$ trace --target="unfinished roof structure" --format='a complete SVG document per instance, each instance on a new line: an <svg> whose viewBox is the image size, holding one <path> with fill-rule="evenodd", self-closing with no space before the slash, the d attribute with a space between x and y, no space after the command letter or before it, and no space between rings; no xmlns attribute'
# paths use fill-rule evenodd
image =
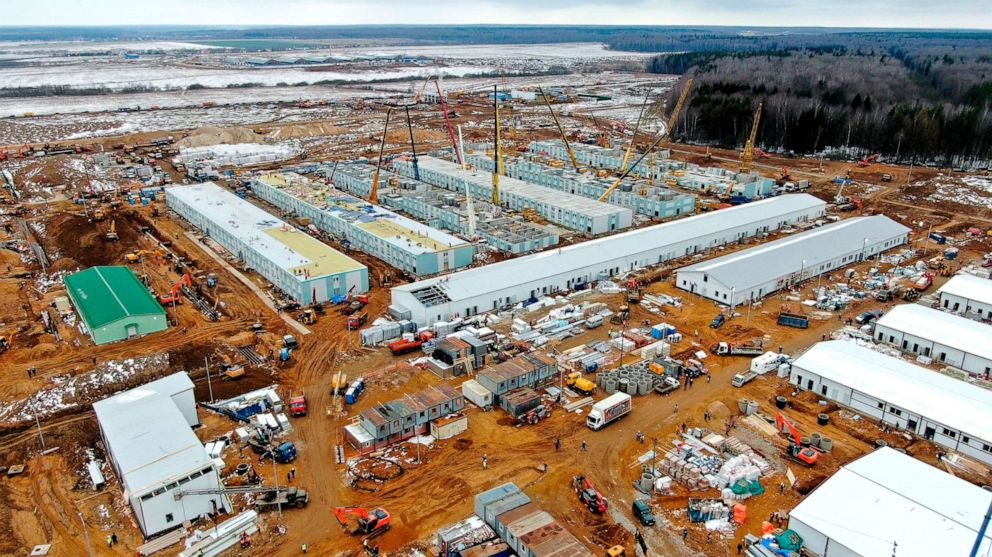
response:
<svg viewBox="0 0 992 557"><path fill-rule="evenodd" d="M844 466L807 496L789 515L789 527L803 538L806 548L819 555L846 555L868 557L896 555L903 557L963 556L969 554L982 526L983 518L992 500L992 493L890 448L881 448ZM980 542L978 555L985 555L992 551L992 539L987 531Z"/></svg>
<svg viewBox="0 0 992 557"><path fill-rule="evenodd" d="M826 203L812 196L800 194L782 196L691 217L568 246L393 288L391 311L399 317L413 320L423 325L457 317L477 314L610 277L675 258L697 253L749 237L766 233L790 224L815 220L825 213Z"/></svg>
<svg viewBox="0 0 992 557"><path fill-rule="evenodd" d="M874 335L877 341L892 345L906 352L911 352L941 363L959 368L971 373L988 377L992 372L992 330L989 325L939 310L916 304L897 305L876 321Z"/></svg>
<svg viewBox="0 0 992 557"><path fill-rule="evenodd" d="M98 344L122 340L166 329L168 325L164 309L130 268L118 266L90 267L92 268L68 275L64 279L68 295L80 314L92 339Z"/></svg>
<svg viewBox="0 0 992 557"><path fill-rule="evenodd" d="M910 229L884 216L869 216L852 218L780 239L711 260L684 267L676 272L676 286L724 304L733 305L747 300L758 299L775 291L876 255L906 242Z"/></svg>
<svg viewBox="0 0 992 557"><path fill-rule="evenodd" d="M992 464L992 391L968 383L884 354L848 341L839 340L817 343L793 362L789 381L805 390L809 390L861 413L930 439L939 444L985 462Z"/></svg>
<svg viewBox="0 0 992 557"><path fill-rule="evenodd" d="M532 209L549 221L570 229L593 235L629 228L632 224L633 214L631 210L512 178L501 175L499 187L501 206L516 211ZM492 200L492 174L473 169L464 172L459 164L430 156L418 158L420 180L453 191L463 192L468 188L468 194L483 200ZM405 176L414 177L413 163L406 160L397 160L392 163L393 170Z"/></svg>
<svg viewBox="0 0 992 557"><path fill-rule="evenodd" d="M166 188L166 198L168 206L261 274L289 296L303 304L326 301L346 295L351 290L362 292L368 291L368 271L365 266L232 193L211 182Z"/></svg>

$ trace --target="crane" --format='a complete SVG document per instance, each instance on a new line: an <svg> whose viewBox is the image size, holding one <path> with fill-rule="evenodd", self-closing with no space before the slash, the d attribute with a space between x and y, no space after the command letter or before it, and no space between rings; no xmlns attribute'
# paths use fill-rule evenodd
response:
<svg viewBox="0 0 992 557"><path fill-rule="evenodd" d="M453 127L449 115L449 111L442 92L439 81L435 78L435 84L438 94L439 102L442 108L444 117L449 135L454 149L456 159L459 164L463 164L462 150L459 144L456 140Z"/></svg>
<svg viewBox="0 0 992 557"><path fill-rule="evenodd" d="M688 94L694 79L688 79L668 120L664 131L634 163L631 167L627 168L621 175L598 199L598 201L605 201L620 184L625 177L646 157L656 148L661 145L670 137L671 131L682 108L687 98Z"/></svg>
<svg viewBox="0 0 992 557"><path fill-rule="evenodd" d="M589 115L593 121L594 125L599 132L597 139L597 145L607 149L613 148L609 136L609 129L599 121L590 110Z"/></svg>
<svg viewBox="0 0 992 557"><path fill-rule="evenodd" d="M539 87L538 90L541 96L548 108L551 114L555 124L562 138L571 161L575 169L579 170L579 164L575 154L557 117L547 97L542 88Z"/></svg>
<svg viewBox="0 0 992 557"><path fill-rule="evenodd" d="M419 165L416 151L414 135L410 115L409 106L405 106L406 120L408 127L412 152L412 161L414 173L414 178L419 181L420 179Z"/></svg>
<svg viewBox="0 0 992 557"><path fill-rule="evenodd" d="M750 173L752 169L752 165L755 152L755 144L763 103L759 102L754 114L752 126L749 137L740 156L740 160L739 173Z"/></svg>
<svg viewBox="0 0 992 557"><path fill-rule="evenodd" d="M626 169L632 151L643 115L647 105L650 94L650 90L644 100L642 107L635 125L634 131L618 171L622 174Z"/></svg>
<svg viewBox="0 0 992 557"><path fill-rule="evenodd" d="M492 201L494 205L499 206L500 202L499 191L499 176L503 171L502 158L500 148L499 104L498 99L498 88L495 84L493 87L494 95L494 118L495 140L494 163L492 179L493 180Z"/></svg>
<svg viewBox="0 0 992 557"><path fill-rule="evenodd" d="M468 234L470 238L474 238L476 230L476 222L471 193L470 194L466 169L464 164L459 157L459 163L461 167L462 176L465 188L466 204L466 208L468 215ZM461 125L458 128L458 145L460 151L464 151Z"/></svg>
<svg viewBox="0 0 992 557"><path fill-rule="evenodd" d="M373 178L369 196L369 202L374 203L378 202L377 192L378 188L381 167L384 154L384 150L386 142L386 138L388 131L388 127L392 109L390 106L387 110L384 128L380 146L380 150L375 172Z"/></svg>

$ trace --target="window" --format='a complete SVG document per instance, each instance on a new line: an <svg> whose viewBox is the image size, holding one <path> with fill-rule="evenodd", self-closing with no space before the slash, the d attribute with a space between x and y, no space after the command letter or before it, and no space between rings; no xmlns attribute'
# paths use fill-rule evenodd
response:
<svg viewBox="0 0 992 557"><path fill-rule="evenodd" d="M942 428L942 433L947 436L951 438L956 438L956 432L952 431L947 428Z"/></svg>
<svg viewBox="0 0 992 557"><path fill-rule="evenodd" d="M195 479L201 476L203 474L199 471L192 473L189 477L190 481L191 480Z"/></svg>
<svg viewBox="0 0 992 557"><path fill-rule="evenodd" d="M157 488L153 493L155 496L163 494L165 491L165 489L163 488Z"/></svg>
<svg viewBox="0 0 992 557"><path fill-rule="evenodd" d="M884 403L879 401L877 405L879 409L883 409L884 411Z"/></svg>
<svg viewBox="0 0 992 557"><path fill-rule="evenodd" d="M178 484L174 482L172 483L171 483L166 486L166 490L168 490L170 491L175 489L178 485Z"/></svg>
<svg viewBox="0 0 992 557"><path fill-rule="evenodd" d="M142 495L140 499L142 501L146 501L150 500L153 496L153 494L149 493Z"/></svg>
<svg viewBox="0 0 992 557"><path fill-rule="evenodd" d="M963 435L962 434L961 441L966 444L970 443L970 437Z"/></svg>
<svg viewBox="0 0 992 557"><path fill-rule="evenodd" d="M991 446L988 444L982 444L982 450L986 452L992 452L992 446Z"/></svg>
<svg viewBox="0 0 992 557"><path fill-rule="evenodd" d="M165 519L167 523L169 523L173 522L174 518L173 514L172 513L168 513L165 515Z"/></svg>

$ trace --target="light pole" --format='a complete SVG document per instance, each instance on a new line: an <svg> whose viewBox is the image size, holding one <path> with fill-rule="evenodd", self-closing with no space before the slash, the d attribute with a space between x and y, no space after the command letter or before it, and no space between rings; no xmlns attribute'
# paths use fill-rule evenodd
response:
<svg viewBox="0 0 992 557"><path fill-rule="evenodd" d="M275 495L277 503L277 508L281 526L283 518L281 506L281 500L279 496L278 474L276 466L276 461L274 453L270 453L273 469L273 479L275 491Z"/></svg>
<svg viewBox="0 0 992 557"><path fill-rule="evenodd" d="M81 511L76 511L79 517L82 524L83 528L82 528L87 549L89 557L94 557L94 554L89 535L87 527Z"/></svg>
<svg viewBox="0 0 992 557"><path fill-rule="evenodd" d="M800 271L797 282L801 284L803 280L803 276L805 268L806 259L802 259L801 262L801 266Z"/></svg>
<svg viewBox="0 0 992 557"><path fill-rule="evenodd" d="M657 436L652 438L653 443L652 458L652 475L653 479L656 472L657 446ZM657 482L656 478L652 486L652 491L656 491Z"/></svg>
<svg viewBox="0 0 992 557"><path fill-rule="evenodd" d="M206 355L204 358L205 363L206 375L208 385L208 389L210 401L212 404L214 401L212 390L212 386L209 368L208 358Z"/></svg>
<svg viewBox="0 0 992 557"><path fill-rule="evenodd" d="M32 402L32 408L34 416L38 430L42 452L46 450L46 448L43 433L38 414L36 406L36 402Z"/></svg>
<svg viewBox="0 0 992 557"><path fill-rule="evenodd" d="M928 222L928 229L924 245L924 250L923 255L926 256L928 252L928 248L930 237L931 232L932 232L933 223L932 222Z"/></svg>

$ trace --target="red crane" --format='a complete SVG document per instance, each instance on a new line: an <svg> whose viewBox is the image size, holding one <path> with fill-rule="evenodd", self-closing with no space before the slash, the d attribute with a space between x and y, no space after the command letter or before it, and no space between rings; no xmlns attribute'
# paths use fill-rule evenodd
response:
<svg viewBox="0 0 992 557"><path fill-rule="evenodd" d="M163 305L175 303L178 304L182 303L182 299L180 293L183 286L192 288L192 280L189 274L184 274L177 283L174 284L170 291L169 295L164 295L159 297L159 302Z"/></svg>
<svg viewBox="0 0 992 557"><path fill-rule="evenodd" d="M457 162L463 164L462 154L459 150L453 127L449 115L449 111L438 81L435 79L436 90L437 88L439 102L442 108L443 113L450 139L452 143Z"/></svg>

